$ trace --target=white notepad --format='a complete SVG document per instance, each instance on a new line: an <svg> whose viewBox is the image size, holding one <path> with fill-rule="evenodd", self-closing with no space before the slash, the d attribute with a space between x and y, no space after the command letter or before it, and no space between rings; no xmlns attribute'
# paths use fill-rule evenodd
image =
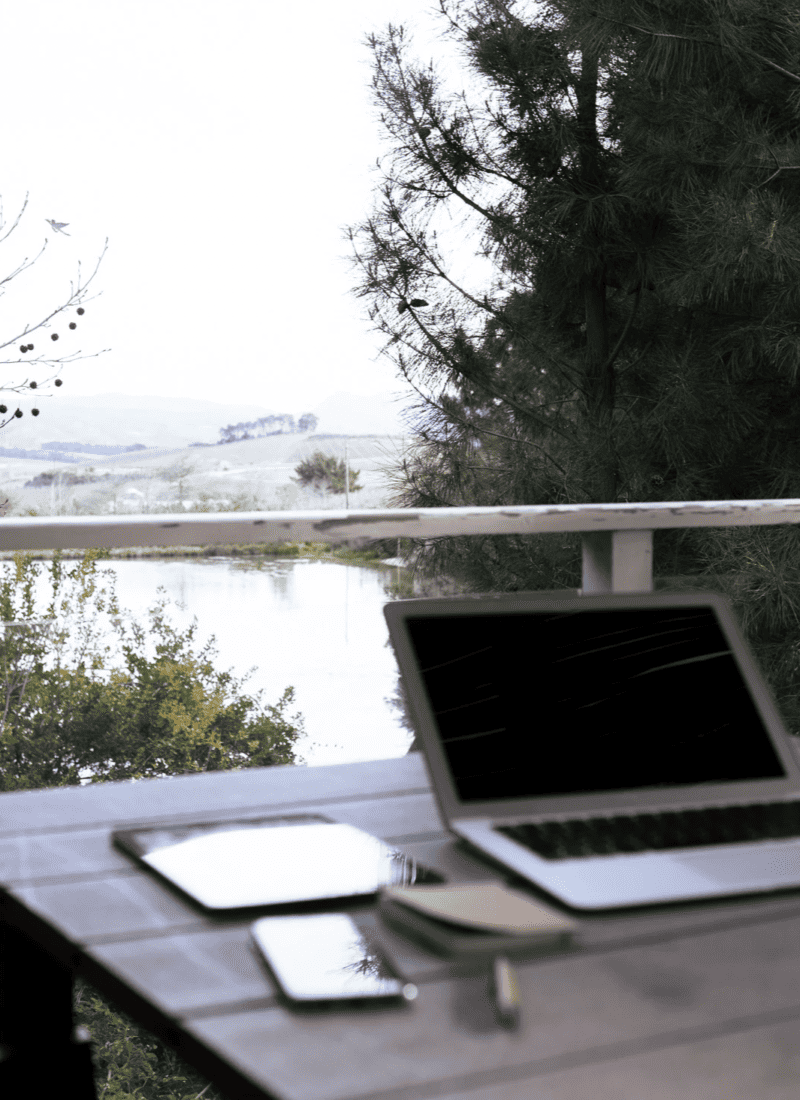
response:
<svg viewBox="0 0 800 1100"><path fill-rule="evenodd" d="M429 917L470 928L530 936L537 933L560 933L574 930L577 926L575 921L523 894L496 883L454 885L386 886L381 892L382 896L412 908Z"/></svg>

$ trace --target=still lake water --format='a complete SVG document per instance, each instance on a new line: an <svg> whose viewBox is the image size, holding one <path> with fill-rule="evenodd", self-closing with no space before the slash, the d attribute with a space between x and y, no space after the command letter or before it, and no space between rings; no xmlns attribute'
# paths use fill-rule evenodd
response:
<svg viewBox="0 0 800 1100"><path fill-rule="evenodd" d="M196 561L105 561L100 567L115 572L120 606L139 617L155 601L157 587L163 587L173 603L171 621L182 628L197 617L197 650L213 634L217 642L216 667L241 675L255 668L243 691L251 693L264 688L263 703L275 703L288 685L295 687L295 701L288 713L301 712L305 721L306 736L297 742L297 753L309 766L405 756L411 740L386 700L396 692L397 670L381 608L389 600L384 590L396 573L392 568L367 568L336 563L292 559L268 561L258 569L239 559L215 559Z"/></svg>

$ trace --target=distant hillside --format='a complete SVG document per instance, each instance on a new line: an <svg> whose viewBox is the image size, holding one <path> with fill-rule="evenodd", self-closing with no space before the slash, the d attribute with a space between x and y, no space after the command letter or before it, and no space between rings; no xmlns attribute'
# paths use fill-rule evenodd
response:
<svg viewBox="0 0 800 1100"><path fill-rule="evenodd" d="M74 463L79 457L92 455L107 457L139 452L148 450L141 444L134 444L130 446L96 445L83 444L78 442L50 442L42 444L40 448L27 449L16 447L0 447L0 458L15 458L44 460L50 462L59 462Z"/></svg>
<svg viewBox="0 0 800 1100"><path fill-rule="evenodd" d="M69 464L63 462L68 453L36 451L33 459L0 456L3 490L12 501L12 515L26 515L34 508L37 515L86 513L94 515L193 510L212 511L238 509L247 511L342 508L342 497L298 484L296 472L298 464L320 450L339 461L346 455L363 488L350 494L350 508L378 508L388 506L392 468L405 450L407 439L399 436L283 433L225 444L173 449L151 449L106 456L71 452ZM44 462L46 452L57 456Z"/></svg>
<svg viewBox="0 0 800 1100"><path fill-rule="evenodd" d="M8 454L13 450L52 450L52 440L73 440L69 446L126 448L135 445L160 448L185 447L192 443L218 443L222 427L285 413L299 417L308 410L318 419L316 430L321 433L363 435L399 435L407 432L399 417L399 407L390 394L367 396L339 393L315 405L312 399L302 410L268 409L256 405L218 403L196 399L106 394L91 396L71 396L60 391L52 397L20 397L18 401L24 415L8 424L0 433L1 451ZM35 402L42 412L36 419L28 415Z"/></svg>
<svg viewBox="0 0 800 1100"><path fill-rule="evenodd" d="M36 449L55 439L68 439L83 445L127 447L136 444L148 447L183 447L194 441L216 442L221 426L234 420L248 419L272 412L258 406L241 404L229 405L187 398L179 400L160 397L107 394L92 396L73 396L60 392L51 398L35 401L42 413L36 418L25 415L33 405L33 398L19 399L24 416L6 426L0 433L0 444L5 447Z"/></svg>
<svg viewBox="0 0 800 1100"><path fill-rule="evenodd" d="M74 441L70 442L51 441L41 444L42 449L52 452L72 452L101 455L112 455L147 450L142 444L136 443L129 446L99 445L86 444Z"/></svg>

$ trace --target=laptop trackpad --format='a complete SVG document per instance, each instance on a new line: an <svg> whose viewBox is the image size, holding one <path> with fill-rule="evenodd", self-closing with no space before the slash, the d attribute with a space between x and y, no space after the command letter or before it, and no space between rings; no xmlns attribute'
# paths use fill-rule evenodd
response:
<svg viewBox="0 0 800 1100"><path fill-rule="evenodd" d="M723 886L748 884L756 887L768 885L793 884L800 885L800 844L794 841L771 845L765 844L756 846L714 851L705 851L672 858L686 867Z"/></svg>

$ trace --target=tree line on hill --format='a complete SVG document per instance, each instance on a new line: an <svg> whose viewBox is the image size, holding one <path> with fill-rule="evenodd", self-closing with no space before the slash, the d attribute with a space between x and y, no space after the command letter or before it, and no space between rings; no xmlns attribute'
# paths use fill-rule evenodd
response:
<svg viewBox="0 0 800 1100"><path fill-rule="evenodd" d="M254 438L258 438L280 434L302 433L313 432L318 424L318 418L310 413L305 413L295 423L295 418L289 414L277 414L265 416L252 421L229 425L220 429L221 438L217 444L225 444Z"/></svg>
<svg viewBox="0 0 800 1100"><path fill-rule="evenodd" d="M7 447L0 447L0 457L42 459L48 461L72 462L72 454L89 454L105 456L113 456L122 454L147 450L146 446L142 444L135 444L127 446L111 445L92 445L75 442L50 442L42 444L40 449L36 450Z"/></svg>
<svg viewBox="0 0 800 1100"><path fill-rule="evenodd" d="M76 442L61 442L55 441L41 444L42 449L54 452L67 452L103 455L115 455L147 450L145 445L138 443L126 446L112 445L87 444Z"/></svg>

